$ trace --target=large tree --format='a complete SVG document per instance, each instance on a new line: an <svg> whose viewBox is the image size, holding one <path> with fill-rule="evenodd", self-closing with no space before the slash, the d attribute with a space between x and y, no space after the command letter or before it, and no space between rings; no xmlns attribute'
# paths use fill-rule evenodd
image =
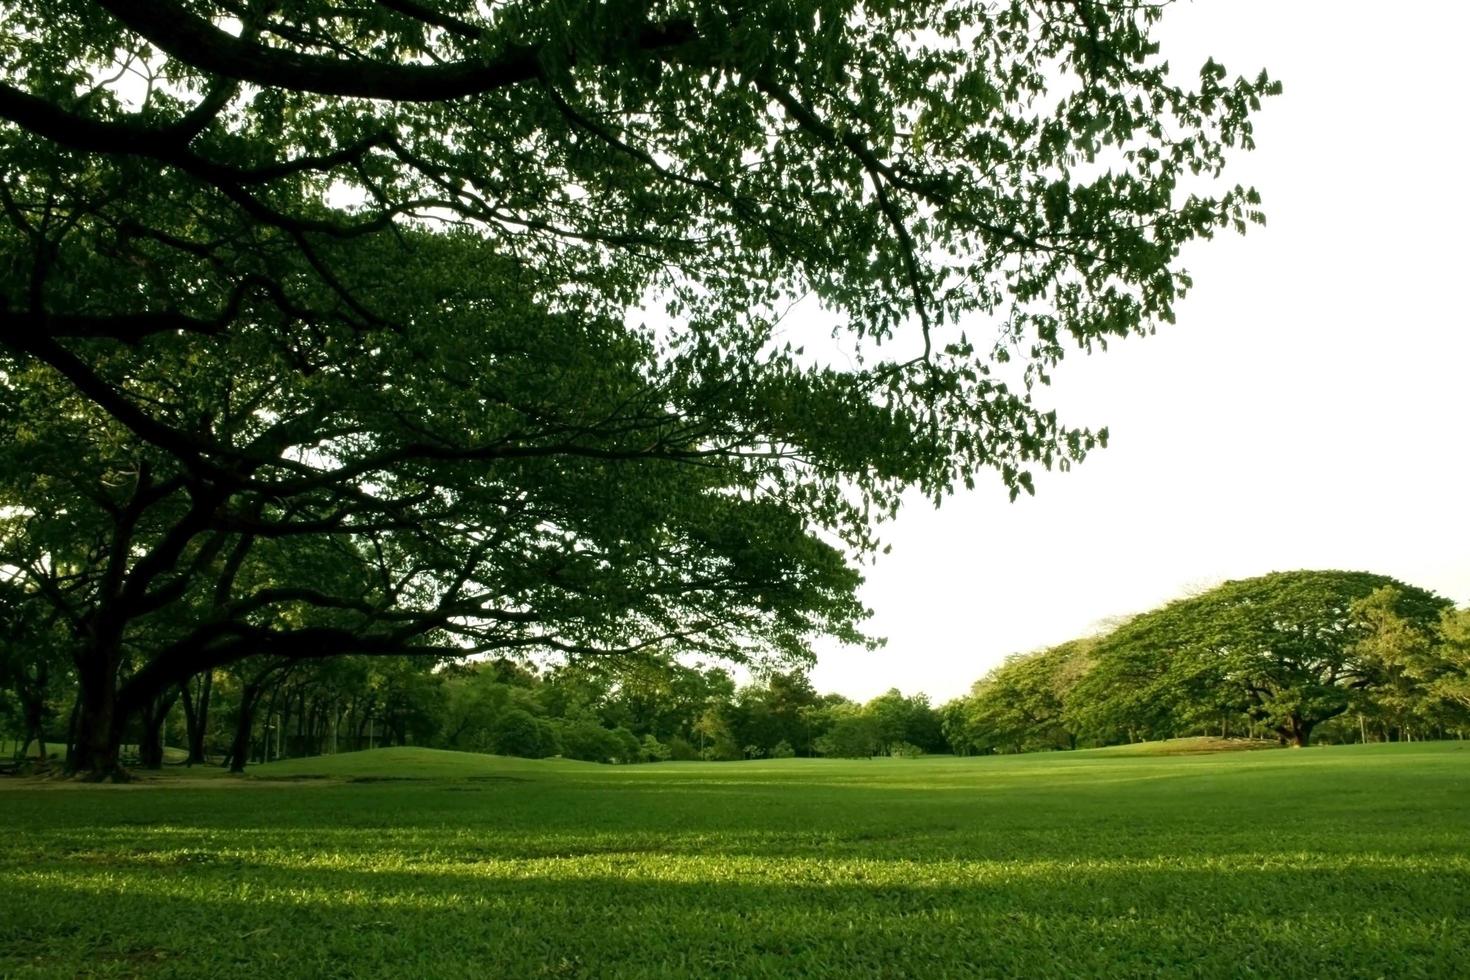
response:
<svg viewBox="0 0 1470 980"><path fill-rule="evenodd" d="M1136 725L1165 736L1199 727L1200 723L1229 712L1242 713L1276 733L1284 744L1306 746L1316 726L1346 712L1365 697L1394 683L1395 651L1415 645L1402 639L1389 643L1383 621L1390 615L1397 629L1423 637L1426 645L1449 603L1439 596L1381 575L1336 571L1293 571L1230 582L1134 618L1101 640L1093 654L1095 664L1072 691L1078 716Z"/></svg>
<svg viewBox="0 0 1470 980"><path fill-rule="evenodd" d="M26 519L10 566L70 624L81 693L81 766L113 772L122 720L192 674L243 658L543 646L592 652L650 647L671 638L726 656L799 658L814 631L857 638L854 559L875 547L871 526L913 485L935 497L993 467L1013 493L1030 487L1029 468L1077 460L1104 435L1065 426L1032 397L1066 349L1154 329L1190 283L1177 258L1185 242L1258 219L1252 190L1211 186L1230 148L1251 145L1250 117L1273 82L1230 78L1213 60L1188 84L1172 78L1149 34L1160 7L1105 2L736 4L381 2L356 4L238 0L14 0L0 4L0 243L0 366L9 438L28 451L7 461L0 504ZM783 312L808 296L841 341L833 351L804 351L783 332Z"/></svg>
<svg viewBox="0 0 1470 980"><path fill-rule="evenodd" d="M649 378L639 345L598 339L590 322L518 312L504 324L487 315L474 327L429 337L417 328L374 337L346 373L328 367L304 376L258 348L247 357L198 359L161 348L144 364L128 362L131 382L173 426L238 446L242 458L227 477L199 476L171 455L139 442L42 367L13 377L0 397L48 399L54 414L31 418L20 408L4 415L4 490L25 506L11 516L1 558L71 625L82 696L81 764L111 771L123 723L193 674L252 656L300 659L351 653L447 652L544 648L583 653L652 649L667 643L739 659L761 656L800 661L810 635L830 632L858 641L857 573L791 509L757 485L741 459L698 442L717 425L647 399L671 390ZM511 292L501 285L495 299L509 305Z"/></svg>

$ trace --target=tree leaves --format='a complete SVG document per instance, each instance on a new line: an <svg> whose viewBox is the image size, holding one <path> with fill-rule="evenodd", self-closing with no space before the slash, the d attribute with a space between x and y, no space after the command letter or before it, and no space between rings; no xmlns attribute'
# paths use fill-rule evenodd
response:
<svg viewBox="0 0 1470 980"><path fill-rule="evenodd" d="M1097 665L1073 693L1082 713L1090 713L1098 724L1107 714L1137 727L1153 730L1186 729L1199 720L1245 714L1256 722L1305 740L1313 727L1350 709L1361 692L1376 697L1390 679L1383 670L1384 626L1390 619L1404 629L1423 632L1431 630L1448 602L1424 591L1369 572L1299 571L1229 582L1196 597L1183 599L1135 618L1104 638L1096 651Z"/></svg>
<svg viewBox="0 0 1470 980"><path fill-rule="evenodd" d="M36 540L56 541L59 514L90 529L76 601L116 649L170 651L160 677L266 645L283 657L351 647L542 645L594 650L677 642L735 657L797 657L815 631L859 641L856 563L879 548L874 527L912 486L936 500L988 470L1014 495L1033 490L1032 470L1080 460L1103 436L1064 424L1035 400L1065 353L1167 323L1189 282L1177 259L1184 243L1260 218L1249 189L1179 191L1185 174L1218 175L1229 150L1251 145L1251 116L1274 83L1231 78L1212 62L1193 89L1173 83L1148 34L1158 12L1124 5L772 3L649 7L642 3L283 5L117 0L8 0L0 4L1 342L15 437L51 442L47 488L12 470L0 504L26 509ZM784 350L777 332L785 310L812 297L850 357ZM44 509L58 484L112 486Z"/></svg>

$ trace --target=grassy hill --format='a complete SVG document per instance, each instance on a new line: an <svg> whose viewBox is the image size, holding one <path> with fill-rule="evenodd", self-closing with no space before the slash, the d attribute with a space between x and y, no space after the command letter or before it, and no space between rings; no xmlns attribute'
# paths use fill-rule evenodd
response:
<svg viewBox="0 0 1470 980"><path fill-rule="evenodd" d="M395 749L259 766L254 777L95 788L0 780L8 846L0 852L0 976L505 976L1207 976L1470 977L1470 744L1423 744L1153 755L1110 751L967 759L798 760L615 767Z"/></svg>
<svg viewBox="0 0 1470 980"><path fill-rule="evenodd" d="M1066 752L961 758L942 756L913 759L773 759L715 763L664 763L632 767L612 767L567 759L531 759L416 747L395 747L287 760L249 767L248 777L259 780L352 780L409 781L433 779L471 779L502 776L530 778L553 773L573 773L609 780L670 777L676 774L706 778L723 775L740 781L756 774L786 776L799 780L877 776L882 781L903 780L904 767L917 767L923 778L946 778L967 774L985 776L1015 766L1049 773L1057 763L1069 765L1113 758L1200 755L1279 748L1273 741L1192 737Z"/></svg>
<svg viewBox="0 0 1470 980"><path fill-rule="evenodd" d="M416 747L391 747L341 754L286 760L248 768L249 776L260 779L301 778L306 777L394 780L473 778L479 776L510 775L598 768L598 764L567 760L536 760Z"/></svg>

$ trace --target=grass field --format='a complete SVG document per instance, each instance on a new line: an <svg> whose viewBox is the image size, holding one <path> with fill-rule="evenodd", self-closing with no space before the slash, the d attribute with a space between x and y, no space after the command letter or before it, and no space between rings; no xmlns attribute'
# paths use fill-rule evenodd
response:
<svg viewBox="0 0 1470 980"><path fill-rule="evenodd" d="M726 976L1069 976L1470 977L1470 743L1423 744L1207 754L1069 753L1004 758L665 764L620 768L398 749L261 766L247 779L177 770L150 784L103 787L14 779L0 782L6 845L0 852L0 976L317 977Z"/></svg>

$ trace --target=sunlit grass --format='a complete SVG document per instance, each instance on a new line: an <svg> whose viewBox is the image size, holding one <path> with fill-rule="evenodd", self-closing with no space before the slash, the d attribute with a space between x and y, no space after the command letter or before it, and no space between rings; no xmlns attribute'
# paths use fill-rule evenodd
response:
<svg viewBox="0 0 1470 980"><path fill-rule="evenodd" d="M674 976L722 972L740 976L1470 976L1470 750L1453 743L1160 757L1078 752L1015 758L677 764L616 768L398 749L262 766L255 778L179 783L176 776L139 789L0 783L8 846L0 855L0 975L9 976L537 976Z"/></svg>

